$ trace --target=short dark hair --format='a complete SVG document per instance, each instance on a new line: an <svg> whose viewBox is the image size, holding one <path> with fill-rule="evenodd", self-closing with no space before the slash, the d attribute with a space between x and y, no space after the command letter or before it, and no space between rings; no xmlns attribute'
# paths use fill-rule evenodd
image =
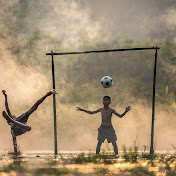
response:
<svg viewBox="0 0 176 176"><path fill-rule="evenodd" d="M104 96L103 99L107 98L107 100L108 98L110 102L111 101L111 97L107 96Z"/></svg>

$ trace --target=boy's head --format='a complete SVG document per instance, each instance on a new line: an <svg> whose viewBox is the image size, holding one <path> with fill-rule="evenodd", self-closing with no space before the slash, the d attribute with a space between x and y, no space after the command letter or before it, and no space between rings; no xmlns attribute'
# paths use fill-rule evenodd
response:
<svg viewBox="0 0 176 176"><path fill-rule="evenodd" d="M103 99L103 105L105 106L109 106L109 105L111 102L111 98L108 96L104 96Z"/></svg>

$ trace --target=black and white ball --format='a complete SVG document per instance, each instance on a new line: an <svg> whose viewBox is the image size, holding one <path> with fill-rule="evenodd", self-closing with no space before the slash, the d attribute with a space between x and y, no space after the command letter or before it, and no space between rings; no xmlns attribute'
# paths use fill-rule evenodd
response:
<svg viewBox="0 0 176 176"><path fill-rule="evenodd" d="M111 77L107 76L105 76L101 79L101 83L104 88L108 88L112 86L113 82Z"/></svg>

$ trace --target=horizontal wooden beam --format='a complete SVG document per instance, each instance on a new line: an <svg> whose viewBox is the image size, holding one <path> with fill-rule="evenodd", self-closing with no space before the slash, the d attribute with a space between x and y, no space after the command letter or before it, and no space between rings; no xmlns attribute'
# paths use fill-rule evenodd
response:
<svg viewBox="0 0 176 176"><path fill-rule="evenodd" d="M158 47L150 47L148 48L133 48L121 49L117 49L105 50L101 50L89 51L75 52L70 52L56 53L51 53L53 52L49 53L46 53L46 55L65 55L80 54L85 54L94 53L109 52L125 51L138 50L152 50L161 49Z"/></svg>

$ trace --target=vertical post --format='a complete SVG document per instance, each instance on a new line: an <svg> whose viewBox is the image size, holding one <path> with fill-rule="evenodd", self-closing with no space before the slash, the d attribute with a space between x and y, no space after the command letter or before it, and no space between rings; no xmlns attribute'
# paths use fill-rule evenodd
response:
<svg viewBox="0 0 176 176"><path fill-rule="evenodd" d="M57 153L58 155L57 146L57 128L56 113L56 101L55 94L53 94L53 105L54 119L54 138L55 150L55 154L54 152L55 156L56 158ZM53 85L53 89L55 89L55 80L54 65L53 52L51 49L52 63L52 77Z"/></svg>
<svg viewBox="0 0 176 176"><path fill-rule="evenodd" d="M151 132L151 141L150 150L150 154L153 154L154 152L153 142L154 138L153 140L154 136L154 123L155 117L154 119L155 111L155 88L156 78L156 74L157 60L157 47L156 45L155 60L154 65L154 69L153 84L153 96L152 111L152 117Z"/></svg>

